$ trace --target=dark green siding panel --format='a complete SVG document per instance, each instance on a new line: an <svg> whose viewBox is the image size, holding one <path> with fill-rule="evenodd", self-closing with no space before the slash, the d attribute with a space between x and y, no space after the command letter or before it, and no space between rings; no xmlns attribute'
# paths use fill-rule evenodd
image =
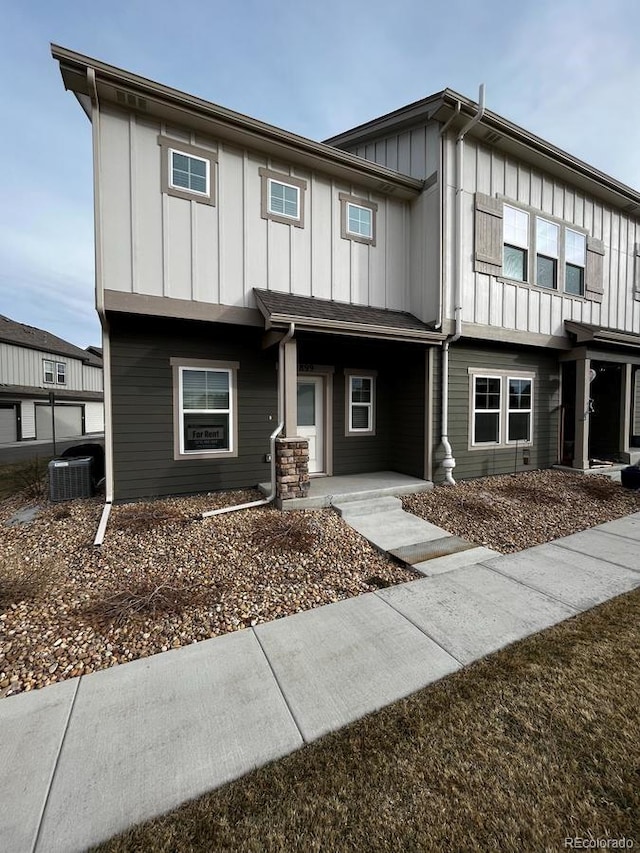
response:
<svg viewBox="0 0 640 853"><path fill-rule="evenodd" d="M128 500L157 495L182 494L252 486L269 479L269 466L263 459L269 448L269 436L277 424L277 346L262 351L262 330L235 326L148 318L143 319L114 314L110 316L111 359L113 398L114 462L115 500ZM217 460L173 460L173 395L170 359L175 357L238 361L238 458Z"/></svg>
<svg viewBox="0 0 640 853"><path fill-rule="evenodd" d="M460 480L537 468L547 468L557 462L559 410L559 370L557 357L553 352L540 349L477 344L472 346L463 342L451 345L449 359L449 437L456 463L454 478ZM529 464L525 465L523 447L469 449L470 439L470 404L469 367L485 370L506 370L534 372L536 376L534 388L533 442L528 452ZM445 454L440 444L441 430L440 391L441 381L441 354L437 355L434 373L437 403L434 422L434 481L443 481L444 474L441 464Z"/></svg>

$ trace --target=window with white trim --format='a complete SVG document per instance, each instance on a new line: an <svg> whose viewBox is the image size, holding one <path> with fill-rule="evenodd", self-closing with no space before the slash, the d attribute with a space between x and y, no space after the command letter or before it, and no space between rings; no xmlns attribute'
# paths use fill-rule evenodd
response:
<svg viewBox="0 0 640 853"><path fill-rule="evenodd" d="M347 383L347 435L371 435L375 433L375 376L356 373L350 373L346 375Z"/></svg>
<svg viewBox="0 0 640 853"><path fill-rule="evenodd" d="M536 217L536 259L535 282L538 286L553 289L557 289L557 275L559 255L559 249L560 229L558 225L540 217Z"/></svg>
<svg viewBox="0 0 640 853"><path fill-rule="evenodd" d="M207 159L187 154L177 149L170 149L169 155L170 167L169 183L172 188L188 191L200 195L208 196L210 192L210 163Z"/></svg>
<svg viewBox="0 0 640 853"><path fill-rule="evenodd" d="M203 361L187 359L171 359L174 383L174 411L175 459L182 459L237 455L237 438L236 381L237 363Z"/></svg>
<svg viewBox="0 0 640 853"><path fill-rule="evenodd" d="M45 384L66 384L66 363L45 359L43 362L43 378Z"/></svg>
<svg viewBox="0 0 640 853"><path fill-rule="evenodd" d="M261 214L262 218L288 225L303 228L304 224L305 193L307 186L306 180L266 168L260 167L259 172L262 180L261 191Z"/></svg>
<svg viewBox="0 0 640 853"><path fill-rule="evenodd" d="M532 443L533 415L533 376L483 373L471 374L471 446L507 446L515 444L528 444Z"/></svg>
<svg viewBox="0 0 640 853"><path fill-rule="evenodd" d="M376 217L378 207L377 203L345 193L339 193L339 198L341 205L341 238L374 246L376 242Z"/></svg>
<svg viewBox="0 0 640 853"><path fill-rule="evenodd" d="M529 219L528 213L505 204L503 216L504 224L504 254L503 267L505 276L523 282L528 280Z"/></svg>
<svg viewBox="0 0 640 853"><path fill-rule="evenodd" d="M371 239L373 235L373 215L371 209L352 203L347 203L347 230L348 234Z"/></svg>
<svg viewBox="0 0 640 853"><path fill-rule="evenodd" d="M565 232L565 291L573 295L584 296L586 256L586 235L566 227Z"/></svg>

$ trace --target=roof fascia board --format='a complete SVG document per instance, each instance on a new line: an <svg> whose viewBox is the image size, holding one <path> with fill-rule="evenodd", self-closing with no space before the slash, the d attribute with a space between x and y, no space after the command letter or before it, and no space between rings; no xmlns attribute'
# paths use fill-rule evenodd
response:
<svg viewBox="0 0 640 853"><path fill-rule="evenodd" d="M385 336L396 339L400 338L404 340L440 342L447 336L442 333L398 328L368 324L317 318L310 318L304 315L298 315L287 313L268 312L261 303L261 309L265 316L267 329L279 324L285 326L293 322L297 327L317 331L341 331L347 334L359 334L364 336L373 337Z"/></svg>
<svg viewBox="0 0 640 853"><path fill-rule="evenodd" d="M34 343L23 342L0 335L0 342L12 346L28 349L32 351L40 352L45 359L48 355L54 355L77 361L88 366L92 366L102 368L102 364L96 364L97 357L87 352L84 356L78 354L72 354L54 346L45 348Z"/></svg>
<svg viewBox="0 0 640 853"><path fill-rule="evenodd" d="M56 45L51 45L52 56L59 62L65 86L78 96L88 94L85 76L88 66L95 70L99 94L117 102L109 87L137 92L154 102L157 108L168 105L186 116L200 115L219 135L225 131L238 141L245 140L252 147L264 148L266 143L279 152L290 157L291 151L304 156L304 162L317 164L323 168L332 167L341 171L355 181L377 182L377 190L382 193L415 197L422 190L423 182L327 145L317 142L147 79Z"/></svg>

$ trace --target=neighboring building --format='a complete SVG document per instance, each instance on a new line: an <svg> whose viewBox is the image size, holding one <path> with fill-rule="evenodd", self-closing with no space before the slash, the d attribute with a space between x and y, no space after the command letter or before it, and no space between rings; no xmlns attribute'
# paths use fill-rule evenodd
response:
<svg viewBox="0 0 640 853"><path fill-rule="evenodd" d="M56 438L76 437L92 433L103 433L104 427L102 360L93 353L75 346L45 331L16 322L0 315L0 445L21 441L52 438L54 424L49 394L54 393L54 410Z"/></svg>
<svg viewBox="0 0 640 853"><path fill-rule="evenodd" d="M389 469L441 481L457 460L456 477L472 477L564 462L583 469L592 457L628 460L640 443L640 194L448 89L320 144L62 48L52 47L65 81L92 121L97 245L97 306L103 323L107 381L107 471L116 499L254 485L269 478L268 439L282 412L286 437L308 441L310 474L347 474Z"/></svg>

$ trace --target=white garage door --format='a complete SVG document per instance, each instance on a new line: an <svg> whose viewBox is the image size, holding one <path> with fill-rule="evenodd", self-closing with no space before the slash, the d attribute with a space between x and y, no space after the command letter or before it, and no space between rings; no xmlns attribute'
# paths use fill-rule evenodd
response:
<svg viewBox="0 0 640 853"><path fill-rule="evenodd" d="M69 405L55 405L55 417L56 439L68 437L74 437L82 435L82 407ZM47 405L36 405L36 438L41 439L52 439L51 407Z"/></svg>
<svg viewBox="0 0 640 853"><path fill-rule="evenodd" d="M16 409L15 405L8 406L4 405L0 407L0 444L5 443L13 442L17 441L17 422Z"/></svg>

